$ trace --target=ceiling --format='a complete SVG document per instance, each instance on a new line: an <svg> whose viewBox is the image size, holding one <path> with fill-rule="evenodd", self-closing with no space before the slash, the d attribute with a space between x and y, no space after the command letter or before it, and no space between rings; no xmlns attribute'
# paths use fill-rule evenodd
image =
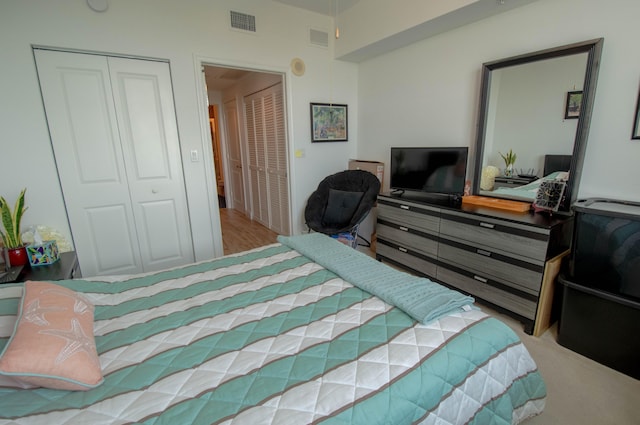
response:
<svg viewBox="0 0 640 425"><path fill-rule="evenodd" d="M251 72L251 71L242 69L222 67L212 66L205 66L204 68L207 90L212 91L220 91L226 89Z"/></svg>
<svg viewBox="0 0 640 425"><path fill-rule="evenodd" d="M273 0L281 3L300 8L323 14L329 16L334 16L350 8L360 0Z"/></svg>

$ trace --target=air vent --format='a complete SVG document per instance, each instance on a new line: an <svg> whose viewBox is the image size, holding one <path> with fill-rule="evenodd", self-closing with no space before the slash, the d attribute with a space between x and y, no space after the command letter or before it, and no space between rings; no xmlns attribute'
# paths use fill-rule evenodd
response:
<svg viewBox="0 0 640 425"><path fill-rule="evenodd" d="M329 44L329 36L328 32L321 30L310 28L309 31L309 40L310 44L315 46L327 48Z"/></svg>
<svg viewBox="0 0 640 425"><path fill-rule="evenodd" d="M252 32L256 33L256 17L252 15L234 11L230 11L230 20L231 28L246 31Z"/></svg>

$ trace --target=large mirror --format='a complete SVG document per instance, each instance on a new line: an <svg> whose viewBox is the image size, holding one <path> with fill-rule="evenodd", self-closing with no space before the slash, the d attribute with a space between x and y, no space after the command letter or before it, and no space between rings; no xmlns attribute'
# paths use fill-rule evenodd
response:
<svg viewBox="0 0 640 425"><path fill-rule="evenodd" d="M538 186L543 179L554 179L566 181L564 192L558 211L568 212L577 195L593 104L597 77L603 42L601 38L483 64L473 189L473 194L529 202L534 202ZM508 167L510 153L514 154L516 160Z"/></svg>

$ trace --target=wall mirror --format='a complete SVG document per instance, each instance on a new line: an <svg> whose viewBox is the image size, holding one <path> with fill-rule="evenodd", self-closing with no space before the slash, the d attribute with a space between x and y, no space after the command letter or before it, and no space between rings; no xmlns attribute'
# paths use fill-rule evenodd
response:
<svg viewBox="0 0 640 425"><path fill-rule="evenodd" d="M522 201L533 202L539 185L543 178L566 179L566 185L559 211L568 212L577 195L593 106L599 65L604 40L601 38L490 62L483 64L473 189L473 194ZM509 168L505 159L511 151L515 156L515 161Z"/></svg>

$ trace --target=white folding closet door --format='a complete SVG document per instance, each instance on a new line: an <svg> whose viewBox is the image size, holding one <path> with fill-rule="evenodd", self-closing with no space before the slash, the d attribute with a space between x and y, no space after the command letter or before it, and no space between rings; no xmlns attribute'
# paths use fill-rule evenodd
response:
<svg viewBox="0 0 640 425"><path fill-rule="evenodd" d="M192 262L194 259L183 174L169 69L168 63L118 58L108 58L110 73L114 90L113 92L130 193L144 271L151 271Z"/></svg>
<svg viewBox="0 0 640 425"><path fill-rule="evenodd" d="M37 67L57 166L78 258L84 275L121 274L156 270L193 261L193 251L189 226L169 73L167 63L84 54L39 50L35 50Z"/></svg>
<svg viewBox="0 0 640 425"><path fill-rule="evenodd" d="M290 230L289 199L287 164L287 151L285 131L284 106L282 84L278 84L244 98L246 118L250 184L251 182L252 217L279 234L289 234Z"/></svg>

